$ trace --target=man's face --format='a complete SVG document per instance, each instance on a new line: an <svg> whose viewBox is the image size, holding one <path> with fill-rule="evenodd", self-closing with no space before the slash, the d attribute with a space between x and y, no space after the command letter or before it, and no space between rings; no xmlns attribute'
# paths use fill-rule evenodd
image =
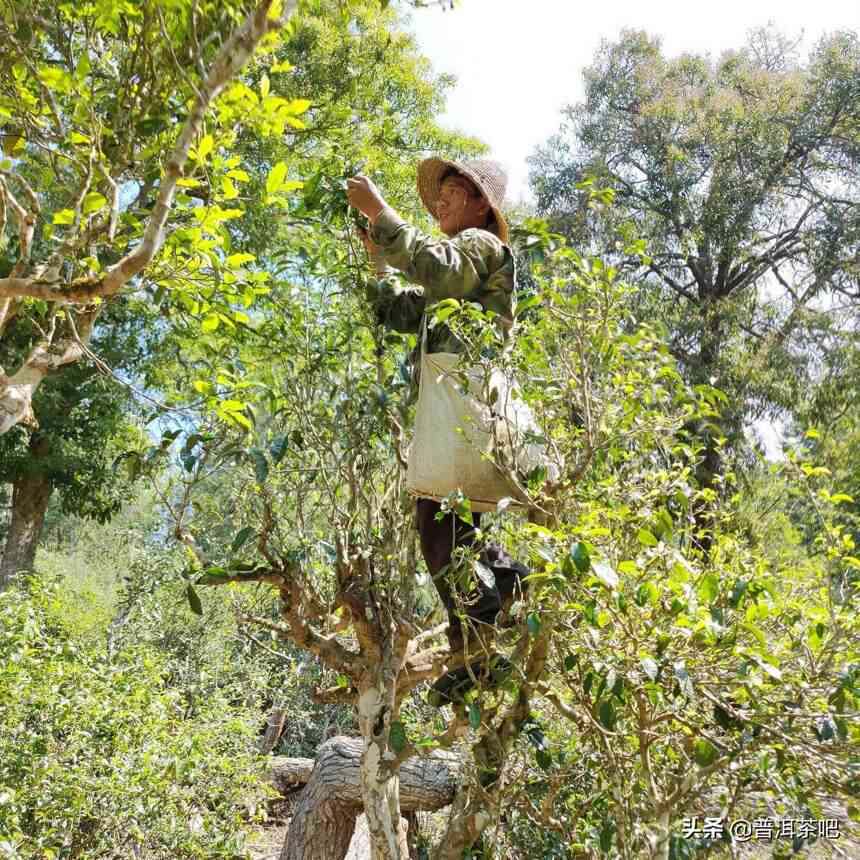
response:
<svg viewBox="0 0 860 860"><path fill-rule="evenodd" d="M445 178L441 186L436 215L441 230L448 236L454 236L462 230L472 227L482 227L486 225L489 206L485 199L477 193L468 180L454 176Z"/></svg>

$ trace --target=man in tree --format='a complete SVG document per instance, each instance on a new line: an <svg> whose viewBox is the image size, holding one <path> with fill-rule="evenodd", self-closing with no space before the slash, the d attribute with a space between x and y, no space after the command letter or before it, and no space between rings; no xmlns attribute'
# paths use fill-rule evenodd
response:
<svg viewBox="0 0 860 860"><path fill-rule="evenodd" d="M380 323L401 332L421 333L428 306L447 298L472 301L497 314L505 333L510 331L513 321L514 258L507 241L509 231L501 209L507 178L499 164L482 159L459 163L431 157L418 167L418 190L426 206L448 238L440 241L405 223L388 205L372 181L361 175L347 181L349 202L369 219L372 228L361 235L379 278L368 287L368 297ZM492 571L492 578L480 579L475 593L467 597L467 617L476 624L492 625L504 604L525 587L522 578L529 572L497 545L475 543L481 515L474 514L471 526L434 498L417 499L416 518L425 563L449 617L448 639L453 652L464 649L463 625L457 615L457 595L451 591L448 575L457 561L455 550L480 550L480 563ZM440 323L427 333L427 352L462 353L463 345L447 326ZM436 683L436 704L450 700L452 687L468 683L469 673L463 670L447 674ZM399 270L411 286L403 286L393 269Z"/></svg>

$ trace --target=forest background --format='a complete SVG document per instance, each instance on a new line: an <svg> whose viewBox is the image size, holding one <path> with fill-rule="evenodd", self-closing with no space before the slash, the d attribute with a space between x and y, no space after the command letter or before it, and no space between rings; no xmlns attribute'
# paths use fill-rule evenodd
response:
<svg viewBox="0 0 860 860"><path fill-rule="evenodd" d="M255 829L271 815L271 752L317 759L295 799L281 857L344 857L361 811L374 857L739 857L742 839L691 832L684 820L840 820L842 843L809 826L757 846L769 856L845 851L858 810L858 386L860 43L853 29L835 30L804 46L775 27L756 30L720 56L666 53L648 33L625 29L598 46L557 132L529 158L531 200L511 209L518 268L518 341L504 368L519 379L562 473L553 483L539 469L520 485L531 504L526 516L501 508L486 529L531 566L530 588L498 641L471 640L472 650L503 650L514 668L502 682L473 689L461 707L436 710L425 702L426 682L463 659L445 648L442 613L418 556L401 466L414 405L405 360L413 339L380 330L362 300L368 272L342 190L346 176L369 171L403 214L432 229L414 194L415 162L430 152L474 157L486 146L439 123L453 80L433 71L403 26L412 5L365 0L241 3L139 0L27 4L5 0L0 65L0 464L4 509L0 571L0 852L9 857L246 857ZM484 364L496 332L475 306L447 301L434 315L460 332L476 365ZM785 456L768 460L749 429L764 420L786 428ZM466 556L450 575L472 583L488 571ZM445 2L420 13L458 18Z"/></svg>

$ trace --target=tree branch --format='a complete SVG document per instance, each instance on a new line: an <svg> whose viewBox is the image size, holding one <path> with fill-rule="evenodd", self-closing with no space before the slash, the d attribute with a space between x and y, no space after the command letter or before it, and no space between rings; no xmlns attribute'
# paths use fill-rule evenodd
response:
<svg viewBox="0 0 860 860"><path fill-rule="evenodd" d="M269 18L269 12L272 0L262 0L220 48L205 79L201 84L190 113L184 124L165 169L156 202L139 245L99 278L83 279L63 289L56 280L52 291L47 284L31 283L25 286L20 280L0 279L0 298L29 296L69 302L86 303L94 298L115 295L128 281L149 265L164 243L168 219L177 187L193 141L200 133L207 110L223 89L247 63L259 43L268 33L283 27L295 12L299 0L286 0L282 16L277 19Z"/></svg>
<svg viewBox="0 0 860 860"><path fill-rule="evenodd" d="M260 625L277 633L280 638L293 641L297 645L311 652L327 665L350 677L355 677L363 667L360 656L343 646L334 635L324 636L317 631L301 616L296 608L284 601L281 613L287 624L277 622L258 616L241 613L239 617L245 622Z"/></svg>
<svg viewBox="0 0 860 860"><path fill-rule="evenodd" d="M1 176L0 179L0 191L2 191L8 206L12 211L18 223L19 235L19 259L12 271L12 279L24 272L29 264L30 255L36 220L37 208L32 212L28 213L18 201ZM15 294L6 294L0 285L0 298L6 298L15 297ZM35 203L38 207L38 199Z"/></svg>
<svg viewBox="0 0 860 860"><path fill-rule="evenodd" d="M83 354L82 338L88 340L100 307L96 307L80 315L77 328L79 333L78 337L64 337L56 342L46 339L36 345L15 374L9 378L0 372L0 435L20 423L35 428L39 426L32 409L32 398L41 381L48 375L65 365L76 362Z"/></svg>
<svg viewBox="0 0 860 860"><path fill-rule="evenodd" d="M691 293L667 274L652 263L649 266L649 270L660 277L669 287L679 295L694 303L698 303L697 297Z"/></svg>

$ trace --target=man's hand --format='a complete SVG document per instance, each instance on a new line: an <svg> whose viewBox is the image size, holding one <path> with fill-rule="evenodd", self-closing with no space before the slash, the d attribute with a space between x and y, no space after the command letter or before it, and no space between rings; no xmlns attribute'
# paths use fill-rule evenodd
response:
<svg viewBox="0 0 860 860"><path fill-rule="evenodd" d="M373 223L385 207L386 202L372 180L362 174L347 180L347 196L349 204L361 212Z"/></svg>
<svg viewBox="0 0 860 860"><path fill-rule="evenodd" d="M375 268L377 275L381 277L387 273L388 269L382 249L372 241L366 229L358 226L357 231L362 242L365 248L369 259Z"/></svg>
<svg viewBox="0 0 860 860"><path fill-rule="evenodd" d="M381 248L372 241L366 229L358 226L357 231L368 255L371 260L375 260L382 255Z"/></svg>

